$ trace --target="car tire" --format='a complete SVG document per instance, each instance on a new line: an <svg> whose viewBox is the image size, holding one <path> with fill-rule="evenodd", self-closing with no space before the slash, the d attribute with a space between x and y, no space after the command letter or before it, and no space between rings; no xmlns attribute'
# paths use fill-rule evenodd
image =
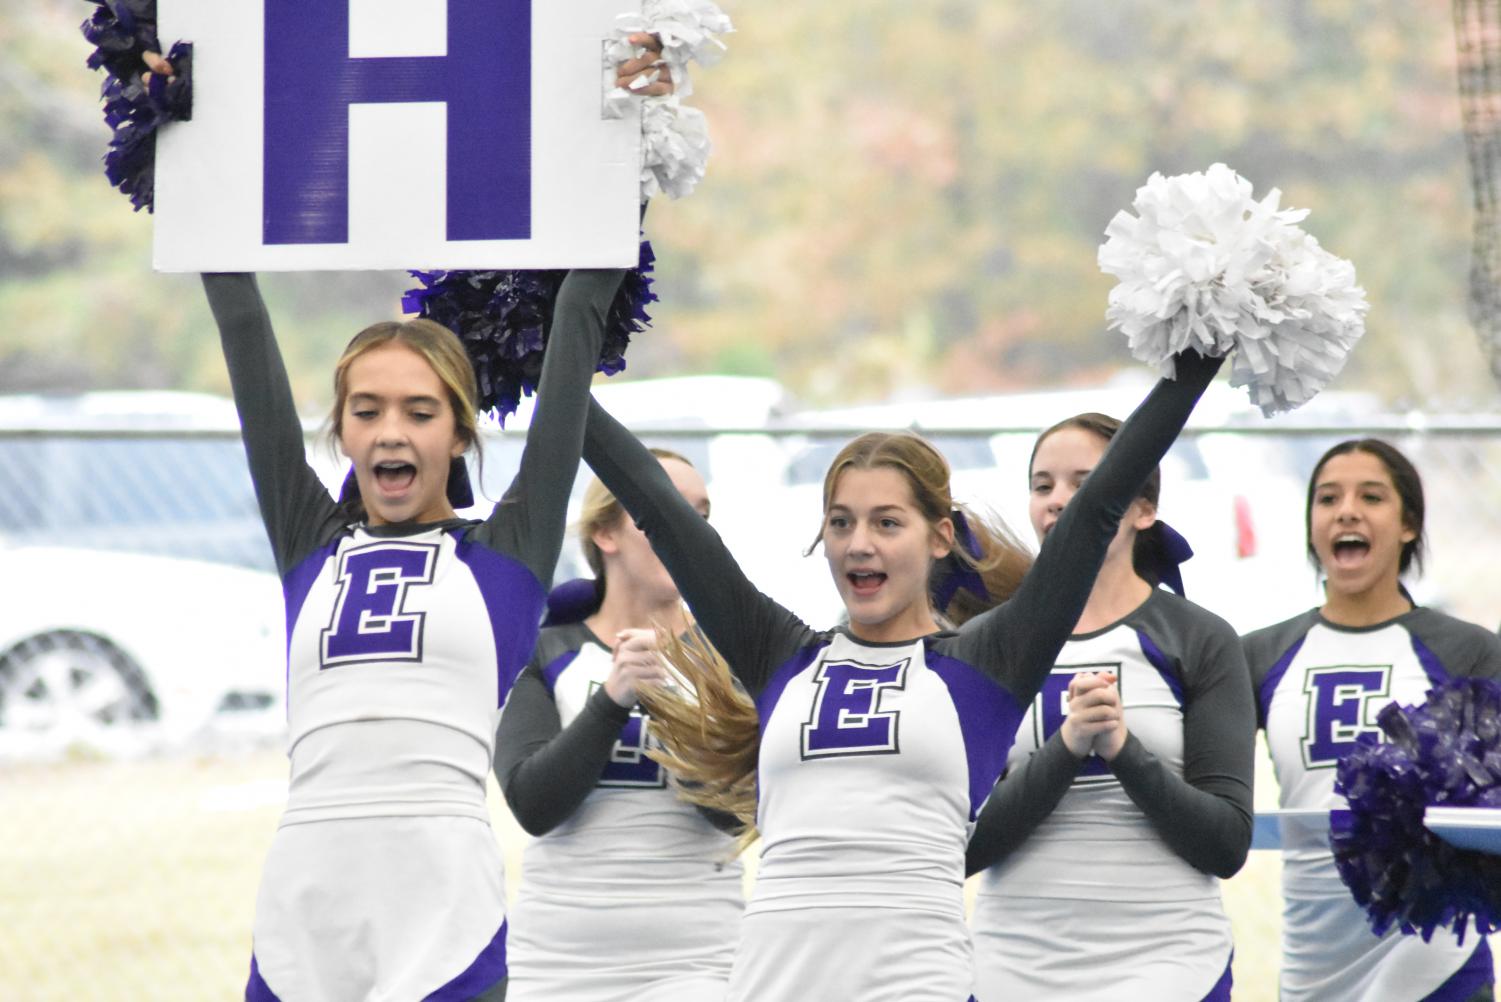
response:
<svg viewBox="0 0 1501 1002"><path fill-rule="evenodd" d="M126 731L154 723L159 717L158 701L140 667L107 639L79 631L53 631L25 639L0 655L0 731L9 741L34 739L45 744L104 743Z"/></svg>

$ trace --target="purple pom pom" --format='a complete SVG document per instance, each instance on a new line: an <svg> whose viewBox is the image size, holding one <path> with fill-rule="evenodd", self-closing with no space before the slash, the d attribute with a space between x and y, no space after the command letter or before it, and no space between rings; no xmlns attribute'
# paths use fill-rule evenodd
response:
<svg viewBox="0 0 1501 1002"><path fill-rule="evenodd" d="M411 271L423 286L409 290L403 295L403 310L440 323L458 334L474 366L478 383L480 411L492 411L501 422L516 410L523 396L535 393L556 297L567 270L506 271ZM658 298L651 288L654 257L649 241L641 241L638 267L627 274L608 313L598 371L611 375L625 369L624 353L632 335L645 329L651 321L645 307Z"/></svg>
<svg viewBox="0 0 1501 1002"><path fill-rule="evenodd" d="M1383 743L1367 733L1339 763L1335 788L1350 801L1349 821L1335 826L1330 838L1336 865L1358 904L1365 908L1375 934L1382 935L1396 923L1404 933L1420 933L1427 942L1438 927L1452 928L1462 943L1471 918L1481 935L1501 927L1501 856L1459 849L1430 832L1422 823L1426 806L1501 807L1501 684L1483 679L1459 679L1434 688L1422 706L1403 708L1392 702L1377 717L1388 740Z"/></svg>
<svg viewBox="0 0 1501 1002"><path fill-rule="evenodd" d="M167 122L191 119L192 45L178 42L165 56L174 68L174 77L169 81L153 73L149 87L141 81L145 51L161 52L156 32L155 0L92 0L99 5L93 16L82 25L83 36L96 47L87 60L89 68L106 70L107 77L101 89L106 122L114 132L104 161L108 181L128 196L136 210L152 210L154 199L155 134Z"/></svg>

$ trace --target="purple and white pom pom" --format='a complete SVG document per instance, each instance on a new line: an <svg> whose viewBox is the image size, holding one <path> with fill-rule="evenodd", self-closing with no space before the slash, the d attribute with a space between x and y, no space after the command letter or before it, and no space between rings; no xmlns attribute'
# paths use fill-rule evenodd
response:
<svg viewBox="0 0 1501 1002"><path fill-rule="evenodd" d="M1405 933L1420 933L1426 942L1439 927L1452 929L1462 943L1470 921L1482 935L1501 927L1501 856L1456 848L1427 829L1422 822L1427 806L1501 807L1501 683L1479 679L1456 679L1434 688L1420 707L1386 706L1377 717L1387 742L1365 733L1338 765L1335 789L1349 800L1349 819L1334 825L1330 840L1338 871L1379 936L1395 924Z"/></svg>
<svg viewBox="0 0 1501 1002"><path fill-rule="evenodd" d="M144 52L162 52L156 30L155 0L91 0L99 6L81 28L86 39L95 46L86 63L92 69L103 69L107 76L101 90L106 121L113 133L105 160L105 170L110 183L128 196L136 210L154 208L155 137L158 130L167 123L191 119L192 44L178 42L165 54L175 73L170 81L154 73L148 86L142 82Z"/></svg>
<svg viewBox="0 0 1501 1002"><path fill-rule="evenodd" d="M1171 356L1190 347L1217 358L1235 352L1231 367L1231 384L1248 386L1252 401L1268 415L1302 405L1332 380L1363 332L1367 302L1350 263L1329 253L1298 226L1308 210L1281 210L1276 188L1260 201L1253 200L1251 184L1221 163L1205 171L1166 178L1156 172L1136 194L1132 214L1122 211L1111 220L1098 256L1100 268L1120 280L1109 296L1108 326L1125 334L1134 357L1171 373Z"/></svg>
<svg viewBox="0 0 1501 1002"><path fill-rule="evenodd" d="M446 326L459 336L475 369L479 391L478 410L493 413L501 423L516 410L523 396L535 393L557 294L568 272L564 270L504 271L411 271L423 286L405 292L402 309ZM649 241L641 241L638 267L627 273L607 315L598 371L610 375L625 369L624 353L632 336L646 329L651 319L645 308L659 298L651 288L654 257Z"/></svg>

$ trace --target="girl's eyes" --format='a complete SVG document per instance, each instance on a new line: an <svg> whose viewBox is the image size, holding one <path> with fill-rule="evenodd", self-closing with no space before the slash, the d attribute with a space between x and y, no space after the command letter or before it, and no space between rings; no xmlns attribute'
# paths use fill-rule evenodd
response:
<svg viewBox="0 0 1501 1002"><path fill-rule="evenodd" d="M900 528L901 524L899 521L893 518L881 518L878 524L883 528L889 529Z"/></svg>
<svg viewBox="0 0 1501 1002"><path fill-rule="evenodd" d="M844 516L830 516L826 524L833 529L842 529L847 527L848 521Z"/></svg>

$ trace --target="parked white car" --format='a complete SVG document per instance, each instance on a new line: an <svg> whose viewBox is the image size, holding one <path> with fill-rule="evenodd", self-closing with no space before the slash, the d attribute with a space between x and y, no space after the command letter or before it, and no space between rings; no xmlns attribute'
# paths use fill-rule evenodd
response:
<svg viewBox="0 0 1501 1002"><path fill-rule="evenodd" d="M282 708L284 632L280 590L274 575L229 565L133 553L53 547L20 547L0 551L0 758L45 758L81 749L113 755L127 755L233 733L277 734L285 722Z"/></svg>
<svg viewBox="0 0 1501 1002"><path fill-rule="evenodd" d="M131 754L234 733L276 734L283 728L284 634L280 590L249 480L232 404L221 398L192 394L121 393L0 398L0 636L0 758L49 757L80 749L110 754Z"/></svg>

